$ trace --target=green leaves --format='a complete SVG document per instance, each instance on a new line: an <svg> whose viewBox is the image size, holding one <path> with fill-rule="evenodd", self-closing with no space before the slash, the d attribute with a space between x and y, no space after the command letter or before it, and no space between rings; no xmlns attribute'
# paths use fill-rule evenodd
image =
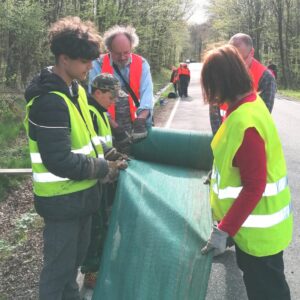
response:
<svg viewBox="0 0 300 300"><path fill-rule="evenodd" d="M207 44L222 40L227 41L234 33L243 32L249 34L253 39L256 57L267 65L270 58L278 67L279 83L284 85L300 89L300 55L299 57L300 47L299 43L300 37L300 4L299 0L210 0L208 7L208 11L211 17L208 23L212 25L210 29L212 34L207 40Z"/></svg>

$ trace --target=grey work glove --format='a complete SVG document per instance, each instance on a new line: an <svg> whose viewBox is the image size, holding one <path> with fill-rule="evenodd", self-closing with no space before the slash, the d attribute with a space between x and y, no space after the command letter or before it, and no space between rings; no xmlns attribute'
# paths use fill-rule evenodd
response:
<svg viewBox="0 0 300 300"><path fill-rule="evenodd" d="M117 128L112 128L113 134L114 137L117 144L121 146L131 144L132 142L132 138L130 134L125 130L124 130L119 127L115 127Z"/></svg>
<svg viewBox="0 0 300 300"><path fill-rule="evenodd" d="M136 118L133 123L133 125L132 134L131 134L133 142L136 142L144 138L146 138L148 133L146 125L146 119L144 118Z"/></svg>
<svg viewBox="0 0 300 300"><path fill-rule="evenodd" d="M104 155L105 160L111 161L122 160L128 161L130 160L128 156L127 155L120 152L118 152L116 148L112 147L107 150Z"/></svg>
<svg viewBox="0 0 300 300"><path fill-rule="evenodd" d="M104 184L107 183L112 183L116 181L117 181L119 174L119 170L123 170L127 168L128 166L127 162L124 160L119 160L115 161L107 161L108 167L108 172L105 177L101 178L100 181L100 182Z"/></svg>
<svg viewBox="0 0 300 300"><path fill-rule="evenodd" d="M226 250L227 244L228 233L225 232L219 229L218 228L218 227L214 225L210 236L208 240L206 245L201 249L201 253L205 255L206 254L213 250L214 251L213 254L215 256L222 254Z"/></svg>

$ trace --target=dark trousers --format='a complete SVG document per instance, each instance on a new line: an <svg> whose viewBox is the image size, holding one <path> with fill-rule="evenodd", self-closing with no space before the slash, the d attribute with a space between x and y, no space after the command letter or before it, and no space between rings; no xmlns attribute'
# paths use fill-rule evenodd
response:
<svg viewBox="0 0 300 300"><path fill-rule="evenodd" d="M179 96L182 97L182 96L187 97L188 95L188 89L189 81L189 77L184 75L180 75L179 80Z"/></svg>
<svg viewBox="0 0 300 300"><path fill-rule="evenodd" d="M90 236L90 242L86 256L81 268L81 273L96 272L99 270L101 259L104 247L105 238L108 230L109 220L113 203L113 201L116 189L116 182L111 184L106 184L102 186L102 195L101 204L99 209L97 213L92 216L92 222Z"/></svg>
<svg viewBox="0 0 300 300"><path fill-rule="evenodd" d="M177 96L177 83L173 83L174 91Z"/></svg>
<svg viewBox="0 0 300 300"><path fill-rule="evenodd" d="M45 219L44 235L44 265L41 274L40 279L39 300L80 300L78 285L76 281L79 266L80 266L86 254L90 238L91 216L81 218L64 221L55 221Z"/></svg>
<svg viewBox="0 0 300 300"><path fill-rule="evenodd" d="M284 272L283 251L275 255L260 257L255 257L244 252L236 246L236 255L237 263L243 274L243 278L246 288L249 300L290 300L290 290L285 278Z"/></svg>

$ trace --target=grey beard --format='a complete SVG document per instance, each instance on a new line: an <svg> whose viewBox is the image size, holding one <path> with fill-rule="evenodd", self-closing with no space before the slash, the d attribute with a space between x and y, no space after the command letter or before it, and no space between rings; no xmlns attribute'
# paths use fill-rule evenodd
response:
<svg viewBox="0 0 300 300"><path fill-rule="evenodd" d="M130 63L130 59L129 59L124 63L115 63L119 68L123 68L129 64Z"/></svg>

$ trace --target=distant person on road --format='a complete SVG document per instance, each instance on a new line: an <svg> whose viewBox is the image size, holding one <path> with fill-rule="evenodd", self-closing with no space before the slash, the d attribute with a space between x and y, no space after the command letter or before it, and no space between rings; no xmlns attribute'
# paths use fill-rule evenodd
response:
<svg viewBox="0 0 300 300"><path fill-rule="evenodd" d="M275 78L276 80L277 78L277 66L271 61L273 60L269 60L269 65L267 67L271 72Z"/></svg>
<svg viewBox="0 0 300 300"><path fill-rule="evenodd" d="M188 88L190 81L190 71L188 67L187 63L180 63L180 65L178 69L179 85L179 96L183 98L189 97L188 96Z"/></svg>
<svg viewBox="0 0 300 300"><path fill-rule="evenodd" d="M178 83L179 79L178 72L178 67L177 69L174 65L172 68L172 71L170 81L173 85L175 94L177 98L178 92Z"/></svg>
<svg viewBox="0 0 300 300"><path fill-rule="evenodd" d="M211 179L210 198L214 220L219 223L213 227L211 234L205 247L201 249L202 255L214 250L214 256L225 252L227 237L233 238L235 244L237 264L242 271L249 300L289 300L291 295L284 274L283 250L291 243L293 218L291 207L291 197L287 177L286 165L281 143L273 120L269 111L259 95L252 90L253 80L249 74L241 56L235 47L227 45L208 52L204 60L201 77L204 99L210 104L220 105L225 103L229 106L224 121L214 137L211 144L214 158L213 173Z"/></svg>
<svg viewBox="0 0 300 300"><path fill-rule="evenodd" d="M153 86L149 63L142 57L133 53L134 48L138 46L139 40L134 28L129 26L127 27L117 25L107 30L104 34L104 43L108 53L93 62L93 67L89 74L89 84L90 88L94 78L101 73L109 73L114 75L119 81L123 90L127 93L126 99L120 98L108 109L109 119L116 145L119 151L129 153L129 141L128 136L129 134L134 142L139 141L147 136L148 129L152 124L153 100Z"/></svg>
<svg viewBox="0 0 300 300"><path fill-rule="evenodd" d="M91 85L91 94L88 99L89 103L89 108L94 128L102 144L104 152L104 157L107 161L128 160L127 156L118 152L112 145L112 135L110 126L107 115L107 110L116 100L121 92L120 87L120 82L109 73L102 73L96 77L95 77ZM84 285L88 288L94 289L97 277L97 272L99 268L104 245L105 238L108 227L110 212L112 208L112 202L113 198L110 194L113 189L112 184L107 183L102 185L102 190L103 190L100 208L98 210L92 217L91 240L86 257L81 267L81 271L84 275ZM124 168L127 166L124 162Z"/></svg>
<svg viewBox="0 0 300 300"><path fill-rule="evenodd" d="M85 79L92 65L92 61L101 54L99 47L101 39L91 22L83 22L77 17L66 17L52 24L49 33L50 48L55 58L55 64L42 70L31 82L25 93L25 97L27 102L25 124L28 137L33 176L34 203L36 211L44 220L44 262L40 277L39 288L39 299L44 300L80 299L78 285L76 281L78 270L84 259L90 240L91 216L96 213L100 205L101 193L101 183L112 182L116 180L120 169L119 162L106 161L103 157L103 149L93 126L88 107L86 94L84 88L77 82Z"/></svg>
<svg viewBox="0 0 300 300"><path fill-rule="evenodd" d="M254 58L254 51L252 38L248 35L243 33L237 33L229 39L229 44L237 48L245 63L248 68L253 80L253 88L260 96L265 103L270 112L272 112L276 90L276 82L274 77L267 68ZM210 105L210 120L213 134L215 134L225 117L227 108L225 104L220 107L215 105Z"/></svg>

